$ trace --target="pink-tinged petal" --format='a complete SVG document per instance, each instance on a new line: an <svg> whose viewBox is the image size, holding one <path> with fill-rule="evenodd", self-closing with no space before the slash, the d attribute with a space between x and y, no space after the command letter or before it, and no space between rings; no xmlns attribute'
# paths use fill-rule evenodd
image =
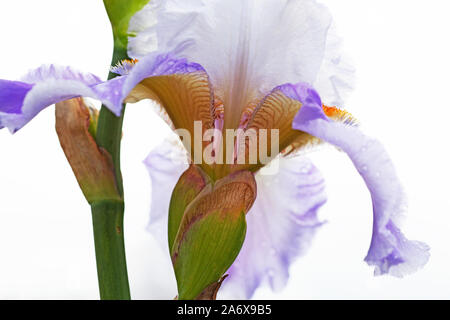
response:
<svg viewBox="0 0 450 320"><path fill-rule="evenodd" d="M244 299L251 298L257 287L263 284L269 284L273 290L280 290L286 285L289 275L289 266L297 258L306 252L318 228L323 223L319 221L317 214L318 210L326 201L324 181L320 173L309 160L303 157L279 158L279 172L274 175L264 175L260 172L256 175L257 187L257 195L256 202L246 216L247 224L247 234L240 254L227 273L229 276L225 281L219 293L222 297Z"/></svg>
<svg viewBox="0 0 450 320"><path fill-rule="evenodd" d="M369 251L365 259L368 264L375 266L375 275L388 273L395 276L402 276L413 272L425 265L429 258L429 249L427 245L420 242L407 240L399 229L400 219L406 207L406 201L402 186L396 174L394 166L382 144L376 140L366 136L356 127L333 121L327 118L322 109L322 104L318 95L313 89L304 84L280 86L287 96L301 101L303 105L293 122L293 128L306 132L338 147L347 153L357 170L364 180L371 194L372 199L374 220L372 240Z"/></svg>
<svg viewBox="0 0 450 320"><path fill-rule="evenodd" d="M148 228L151 233L168 254L168 218L169 206L172 193L175 186L183 172L188 168L187 156L185 151L181 145L176 141L165 141L154 149L150 153L144 161L144 163L148 170L151 180L151 204L150 219Z"/></svg>

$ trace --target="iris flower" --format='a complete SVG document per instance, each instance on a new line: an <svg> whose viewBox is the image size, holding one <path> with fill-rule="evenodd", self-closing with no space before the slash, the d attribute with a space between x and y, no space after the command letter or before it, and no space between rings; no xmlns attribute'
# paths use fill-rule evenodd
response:
<svg viewBox="0 0 450 320"><path fill-rule="evenodd" d="M343 97L350 87L352 69L345 62L339 51L339 39L334 33L331 16L325 7L312 0L281 1L277 0L211 1L153 1L131 20L131 30L138 35L129 39L129 52L132 57L141 58L154 50L174 52L179 56L199 63L208 73L215 100L223 109L223 119L217 115L216 127L223 128L252 127L250 119L269 128L280 128L280 147L289 154L278 157L279 171L277 175L265 174L256 169L257 193L256 202L247 214L247 233L242 250L230 269L221 290L233 297L250 298L260 284L267 283L275 290L281 289L287 282L289 275L289 265L299 256L304 254L321 222L316 214L325 201L324 181L318 169L304 156L294 151L309 150L318 143L316 138L334 145L347 153L365 182L372 196L374 221L372 241L365 262L375 267L375 274L389 274L400 276L413 272L428 261L428 247L423 243L406 240L399 228L399 219L404 210L405 202L404 194L393 165L382 145L360 131L351 115L340 109L323 106L320 96L327 105L343 106ZM164 246L167 242L165 228L171 192L179 177L187 168L181 150L175 152L173 144L167 143L150 153L146 161L153 184L151 216L150 229ZM298 131L294 138L284 134L283 127L291 124Z"/></svg>
<svg viewBox="0 0 450 320"><path fill-rule="evenodd" d="M324 182L319 170L302 154L317 145L326 141L347 153L365 182L372 196L374 221L372 239L365 261L375 267L375 273L401 276L421 268L428 261L428 247L423 243L407 240L400 230L399 219L405 208L404 193L391 161L380 143L362 133L353 117L344 110L321 104L343 106L343 92L348 89L347 79L351 70L342 63L336 38L333 34L332 19L326 8L313 0L190 0L154 0L130 20L129 56L139 60L125 61L111 69L122 76L105 82L91 74L81 73L68 67L44 66L33 71L19 81L0 80L0 127L6 127L14 132L20 129L44 108L54 103L81 96L97 99L119 116L123 103L151 99L160 104L172 126L194 132L194 121L202 121L202 129L279 129L280 139L279 172L275 175L263 175L261 159L255 164L198 164L209 176L218 179L242 170L252 171L257 183L256 202L247 214L247 233L241 252L231 267L221 290L230 291L235 297L249 298L261 284L267 283L274 289L281 289L288 281L290 264L305 252L313 236L322 223L316 214L325 201ZM150 153L146 161L152 180L151 229L163 245L167 246L167 216L171 192L190 161L184 152L171 143L166 143ZM179 152L182 162L173 162L173 154ZM188 154L193 154L192 146L187 146Z"/></svg>

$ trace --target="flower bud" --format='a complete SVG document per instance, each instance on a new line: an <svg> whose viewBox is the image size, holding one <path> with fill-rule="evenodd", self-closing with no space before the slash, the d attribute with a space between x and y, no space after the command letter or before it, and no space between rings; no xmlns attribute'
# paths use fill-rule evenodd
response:
<svg viewBox="0 0 450 320"><path fill-rule="evenodd" d="M169 220L168 231L169 249L171 250L186 208L195 198L208 183L211 183L209 177L198 167L192 164L182 175L179 180L173 191L169 207Z"/></svg>
<svg viewBox="0 0 450 320"><path fill-rule="evenodd" d="M214 182L209 180L196 166L191 166L180 179L174 191L171 203L169 220L169 238L173 232L174 226L178 226L171 248L171 256L177 280L179 299L194 299L200 296L205 289L218 282L236 258L241 248L245 237L246 227L245 215L254 203L256 196L256 184L253 174L248 171L240 171ZM193 185L194 189L189 196L182 198L180 190L189 185ZM185 206L183 214L179 214ZM189 198L194 198L188 204Z"/></svg>
<svg viewBox="0 0 450 320"><path fill-rule="evenodd" d="M113 167L110 155L104 150L98 147L91 133L94 133L96 125L95 112L90 112L81 98L74 98L56 104L55 112L56 118L56 129L61 146L70 164L85 197L89 203L106 200L122 200L117 190Z"/></svg>

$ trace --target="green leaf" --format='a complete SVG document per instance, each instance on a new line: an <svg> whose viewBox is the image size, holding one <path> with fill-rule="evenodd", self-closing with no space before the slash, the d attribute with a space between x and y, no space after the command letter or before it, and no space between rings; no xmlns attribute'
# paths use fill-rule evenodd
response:
<svg viewBox="0 0 450 320"><path fill-rule="evenodd" d="M127 49L128 37L128 30L129 22L133 15L137 12L141 10L150 0L104 0L104 4L110 20L112 26L114 37L114 43L115 47L119 47L123 49Z"/></svg>
<svg viewBox="0 0 450 320"><path fill-rule="evenodd" d="M214 183L210 181L186 208L182 217L171 251L172 261L177 279L179 299L185 300L197 298L204 289L216 282L221 278L237 257L245 239L246 227L245 215L251 207L256 197L256 183L252 173L243 171L228 176Z"/></svg>

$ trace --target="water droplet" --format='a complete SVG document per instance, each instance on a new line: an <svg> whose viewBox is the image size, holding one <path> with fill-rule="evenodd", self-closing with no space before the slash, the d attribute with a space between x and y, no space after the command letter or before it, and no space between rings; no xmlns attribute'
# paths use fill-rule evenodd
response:
<svg viewBox="0 0 450 320"><path fill-rule="evenodd" d="M302 174L307 174L309 172L309 168L305 167L302 167L300 171Z"/></svg>

